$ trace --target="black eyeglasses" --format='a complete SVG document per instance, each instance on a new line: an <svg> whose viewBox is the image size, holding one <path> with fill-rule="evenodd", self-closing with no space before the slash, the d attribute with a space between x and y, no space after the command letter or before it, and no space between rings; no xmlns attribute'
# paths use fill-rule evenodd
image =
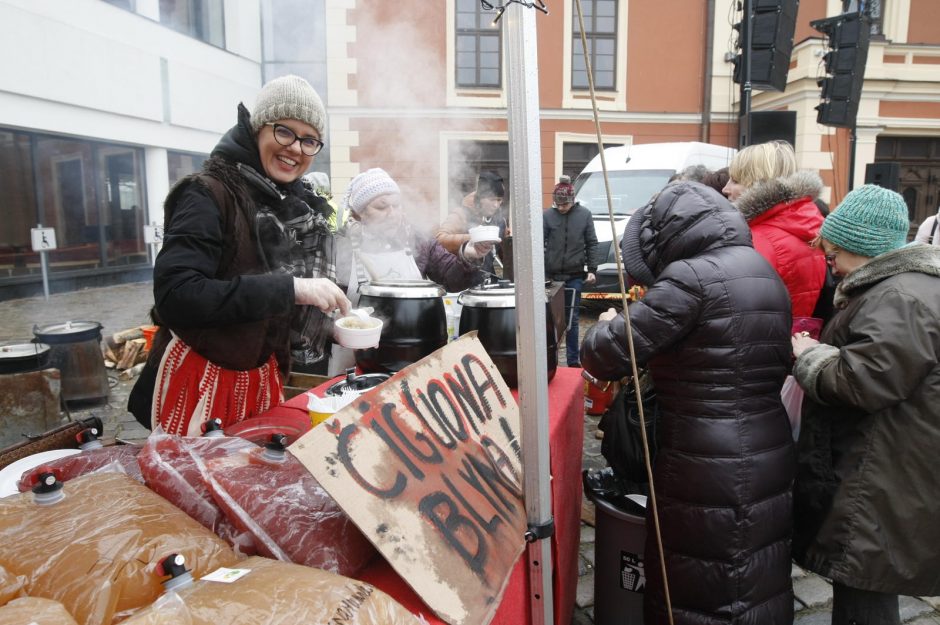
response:
<svg viewBox="0 0 940 625"><path fill-rule="evenodd" d="M273 133L276 141L281 145L287 147L291 146L294 142L299 141L302 153L308 156L313 156L319 153L325 144L321 141L313 137L300 137L288 127L281 124L268 122L264 125L273 126Z"/></svg>
<svg viewBox="0 0 940 625"><path fill-rule="evenodd" d="M832 266L834 265L835 258L840 250L836 250L824 255L827 265Z"/></svg>

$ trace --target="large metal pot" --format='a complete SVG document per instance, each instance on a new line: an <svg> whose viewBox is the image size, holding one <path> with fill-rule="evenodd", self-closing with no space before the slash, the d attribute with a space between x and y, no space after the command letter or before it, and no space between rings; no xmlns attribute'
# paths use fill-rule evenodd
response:
<svg viewBox="0 0 940 625"><path fill-rule="evenodd" d="M516 335L516 301L514 285L505 280L493 285L486 285L464 291L457 299L462 306L459 329L460 335L472 330L478 331L478 337L504 379L511 388L518 387ZM558 362L558 346L555 325L551 308L546 293L546 320L547 368L549 381L554 377Z"/></svg>
<svg viewBox="0 0 940 625"><path fill-rule="evenodd" d="M66 401L85 400L107 398L110 390L100 346L102 325L98 322L84 321L69 321L63 323L35 326L33 332L37 339L50 347L49 366L57 368L61 371L61 397Z"/></svg>
<svg viewBox="0 0 940 625"><path fill-rule="evenodd" d="M445 309L442 298L446 289L432 281L422 280L383 280L365 284L360 287L359 307L370 306L374 308L373 316L380 318L384 323L378 347L355 351L356 364L364 372L394 373L443 347L447 342L447 326Z"/></svg>
<svg viewBox="0 0 940 625"><path fill-rule="evenodd" d="M21 340L0 341L0 374L28 372L44 369L48 366L49 354L50 349L48 345L28 340Z"/></svg>

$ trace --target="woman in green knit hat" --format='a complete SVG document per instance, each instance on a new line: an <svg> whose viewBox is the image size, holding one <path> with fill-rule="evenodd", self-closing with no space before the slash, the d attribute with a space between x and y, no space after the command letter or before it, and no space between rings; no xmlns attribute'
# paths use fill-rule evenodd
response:
<svg viewBox="0 0 940 625"><path fill-rule="evenodd" d="M872 184L853 190L826 219L820 231L820 244L835 275L843 276L835 295L835 314L818 341L794 334L795 377L805 392L794 497L794 559L804 567L833 580L833 624L899 624L898 594L932 596L940 594L940 502L936 486L937 461L940 439L940 248L907 241L909 222L907 206L900 195Z"/></svg>

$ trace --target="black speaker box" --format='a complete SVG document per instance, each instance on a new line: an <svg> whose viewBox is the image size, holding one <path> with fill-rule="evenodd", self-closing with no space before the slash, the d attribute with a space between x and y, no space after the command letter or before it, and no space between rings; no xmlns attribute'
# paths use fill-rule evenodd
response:
<svg viewBox="0 0 940 625"><path fill-rule="evenodd" d="M751 116L751 145L777 140L785 140L795 147L796 125L796 111L752 111Z"/></svg>
<svg viewBox="0 0 940 625"><path fill-rule="evenodd" d="M900 185L900 163L896 162L875 162L866 165L865 180L865 184L874 184L893 191L898 192Z"/></svg>

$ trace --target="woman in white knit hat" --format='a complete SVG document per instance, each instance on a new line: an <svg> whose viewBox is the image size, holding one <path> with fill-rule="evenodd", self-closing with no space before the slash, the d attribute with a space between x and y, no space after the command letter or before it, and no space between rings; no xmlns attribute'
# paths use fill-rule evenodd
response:
<svg viewBox="0 0 940 625"><path fill-rule="evenodd" d="M337 282L346 288L347 295L354 303L358 301L359 286L364 283L385 279L405 280L428 279L442 285L449 292L461 291L482 282L484 277L480 270L483 262L493 248L493 243L463 243L455 253L448 252L431 234L420 230L407 219L403 211L401 190L393 178L383 169L372 168L354 177L349 185L342 204L349 216L345 225L337 235ZM353 360L350 351L334 346L329 371L339 371Z"/></svg>
<svg viewBox="0 0 940 625"><path fill-rule="evenodd" d="M271 80L260 90L251 113L239 103L237 122L218 142L201 172L183 179L170 192L165 203L165 240L154 265L154 320L160 327L149 359L129 399L129 408L146 427L160 426L169 434L200 435L202 423L219 417L224 427L258 414L281 401L284 380L293 356L324 357L324 314L335 309L348 310L350 302L335 284L333 237L327 223L333 208L300 179L324 144L326 113L318 93L301 77L289 75Z"/></svg>
<svg viewBox="0 0 940 625"><path fill-rule="evenodd" d="M901 195L871 184L851 191L826 218L820 232L820 246L835 274L842 277L833 301L837 311L817 341L801 333L791 338L796 359L792 373L805 392L797 454L798 466L794 492L793 558L802 566L833 580L833 624L894 625L900 623L898 595L937 596L940 592L940 500L937 496L937 459L940 446L940 294L940 248L906 241L909 229L908 209Z"/></svg>

